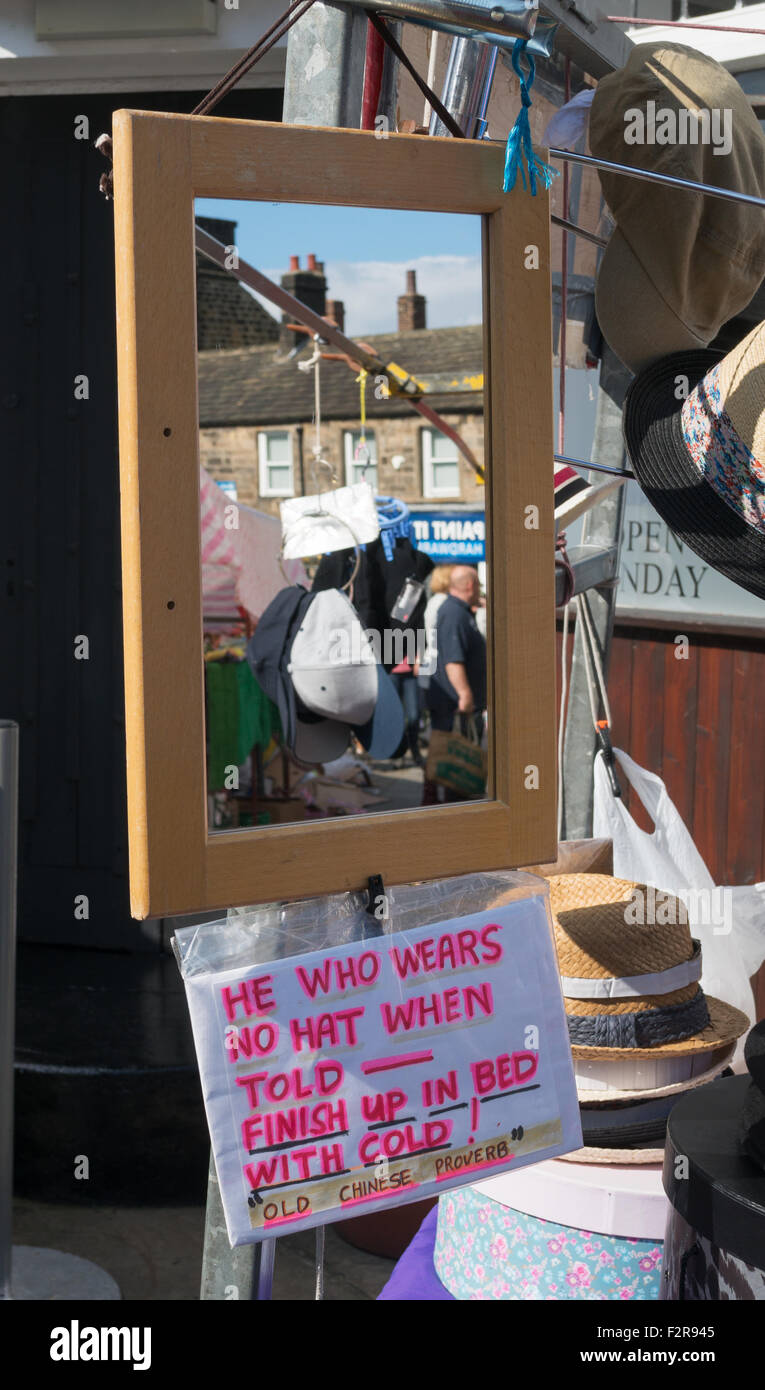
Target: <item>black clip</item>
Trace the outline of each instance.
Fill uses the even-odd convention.
[[[379,919],[379,914],[377,910],[381,899],[385,900],[385,891],[383,879],[380,874],[370,875],[368,881],[368,900],[367,913]]]
[[[368,904],[366,909],[367,915],[373,919],[375,924],[375,929],[372,934],[383,935],[383,922],[388,918],[388,905],[382,875],[376,874],[368,877]],[[379,909],[382,908],[382,915]]]
[[[609,725],[607,720],[599,720],[596,724],[596,732],[606,767],[612,792],[615,797],[622,797],[622,791],[617,777],[615,757],[611,739]]]

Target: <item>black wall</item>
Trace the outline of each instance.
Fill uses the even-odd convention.
[[[21,97],[0,100],[0,182],[4,215],[0,219],[0,573],[0,717],[17,720],[21,727],[19,937],[27,941],[136,950],[160,950],[164,934],[161,922],[136,923],[130,918],[128,901],[115,358],[113,208],[98,191],[99,176],[109,167],[92,145],[100,133],[111,129],[111,111],[124,107],[191,112],[202,92],[144,93],[113,96]],[[232,92],[215,114],[248,119],[281,119],[280,90]],[[75,638],[82,634],[89,639],[89,661],[75,660]],[[88,896],[90,920],[75,919],[75,896]],[[89,400],[75,400],[75,376],[89,378]],[[89,140],[75,139],[76,120],[88,117]]]

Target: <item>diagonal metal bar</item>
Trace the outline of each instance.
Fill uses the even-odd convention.
[[[383,372],[386,366],[379,357],[344,335],[340,330],[249,264],[240,259],[235,270],[226,264],[227,258],[226,247],[202,228],[195,226],[195,244],[197,249],[244,284],[261,294],[342,352],[350,355],[370,372]],[[411,394],[405,388],[405,384],[390,382],[391,394]]]
[[[625,24],[630,27],[639,26],[685,29],[684,28],[707,30],[719,33],[730,33],[765,36],[765,29],[712,24],[694,20],[686,20],[670,21],[658,19],[641,18],[609,15],[604,18],[610,22]]]
[[[390,395],[401,395],[419,413],[452,441],[469,464],[482,479],[485,475],[483,467],[458,432],[435,411],[421,400],[421,386],[396,364],[384,362],[379,356],[347,337],[334,325],[324,319],[246,262],[239,260],[236,270],[226,264],[227,256],[226,247],[202,228],[195,225],[195,244],[197,249],[244,284],[255,290],[293,316],[314,333],[337,348],[369,372],[386,377]]]
[[[592,470],[615,476],[621,476],[630,479],[635,479],[635,475],[632,471],[581,460],[556,453],[553,461],[558,464],[565,464],[578,469]]]
[[[607,239],[603,238],[592,232],[583,228],[575,223],[566,218],[551,214],[551,222],[576,235],[602,248],[606,247],[608,243]]]

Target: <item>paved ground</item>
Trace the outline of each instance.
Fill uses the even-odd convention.
[[[423,787],[423,771],[412,763],[408,754],[402,766],[392,761],[370,763],[368,766],[374,785],[381,790],[385,800],[380,807],[381,812],[397,809],[408,809],[421,806]]]
[[[92,1261],[107,1271],[118,1284],[124,1300],[198,1300],[199,1293],[204,1216],[203,1207],[107,1207],[39,1202],[21,1198],[14,1205],[14,1244],[54,1248]],[[394,1261],[356,1251],[329,1228],[326,1233],[325,1266],[325,1299],[332,1301],[359,1301],[375,1299],[392,1272]],[[280,1238],[275,1262],[273,1299],[281,1301],[312,1301],[315,1287],[315,1232],[307,1231]]]

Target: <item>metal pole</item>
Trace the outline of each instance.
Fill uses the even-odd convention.
[[[577,622],[570,679],[563,759],[563,800],[562,839],[589,838],[592,833],[593,796],[593,764],[596,748],[596,740],[589,699],[581,628]],[[593,453],[596,458],[606,460],[614,468],[624,469],[624,450],[622,434],[622,406],[631,375],[604,342]],[[603,550],[615,547],[617,580],[626,488],[619,487],[586,513],[582,544]],[[599,654],[607,680],[616,598],[616,580],[588,591]]]
[[[211,1153],[209,1170],[200,1299],[206,1301],[258,1301],[271,1299],[274,1260],[275,1239],[268,1239],[256,1244],[231,1248],[227,1234],[215,1164]]]
[[[653,182],[680,190],[698,192],[722,199],[765,208],[765,198],[729,189],[643,169],[578,153],[573,151],[550,147],[548,152],[550,157],[637,178],[644,181]]]
[[[442,102],[461,128],[467,138],[482,138],[487,126],[487,111],[498,54],[496,47],[467,38],[454,38],[452,42],[442,94]],[[449,132],[435,112],[431,114],[429,135],[448,136]]]
[[[391,17],[407,23],[467,37],[494,38],[505,48],[511,49],[518,37],[528,40],[532,53],[549,55],[556,24],[540,14],[538,0],[504,0],[501,5],[490,6],[483,0],[437,0],[344,0],[351,7],[360,6],[379,15],[386,20]]]
[[[0,1300],[11,1300],[13,1168],[13,1101],[14,1079],[15,989],[18,819],[18,765],[19,725],[12,721],[0,720]]]
[[[634,167],[551,146],[548,150],[549,157],[607,171],[682,190],[700,193],[729,201],[765,208],[765,198],[721,187]],[[492,137],[491,143],[504,145],[506,141]],[[582,235],[589,235],[578,228],[573,227]]]
[[[360,128],[367,26],[367,17],[362,11],[317,2],[302,19],[290,29],[288,36],[282,121],[287,124],[350,128]]]
[[[400,63],[390,48],[386,44],[383,66],[383,73],[377,115],[387,118],[389,129],[396,131],[396,113],[398,97],[400,70]],[[392,20],[387,23],[389,31],[394,39],[400,43],[402,26],[400,22]]]
[[[553,457],[555,463],[572,466],[578,469],[588,470],[631,479],[635,479],[636,475],[630,470],[578,459],[556,453]]]

